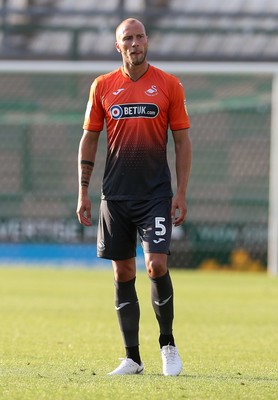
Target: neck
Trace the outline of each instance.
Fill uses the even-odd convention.
[[[147,61],[146,60],[143,64],[139,65],[131,65],[127,63],[126,62],[123,66],[124,73],[129,76],[131,80],[136,81],[142,76],[145,74],[148,69],[149,65]]]

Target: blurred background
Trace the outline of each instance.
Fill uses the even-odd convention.
[[[271,116],[273,73],[263,68],[247,73],[242,66],[235,74],[233,65],[240,63],[274,65],[278,60],[278,3],[267,0],[209,0],[78,0],[2,0],[0,15],[0,217],[0,264],[36,263],[98,266],[103,263],[95,258],[96,229],[100,188],[106,151],[105,133],[103,132],[91,186],[94,224],[92,228],[82,229],[75,216],[77,193],[77,154],[90,84],[96,76],[122,64],[114,46],[116,25],[129,15],[139,18],[145,24],[150,38],[149,61],[158,66],[165,61],[171,73],[171,62],[181,66],[175,73],[184,84],[191,121],[191,136],[193,144],[193,164],[188,193],[188,216],[186,224],[173,232],[172,254],[169,260],[170,267],[180,268],[225,269],[266,271],[268,252],[269,185],[271,138]],[[169,162],[173,170],[173,142],[169,140]],[[210,66],[220,62],[223,68],[211,74]],[[138,247],[140,266],[143,257]]]

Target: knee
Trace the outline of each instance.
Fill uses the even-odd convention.
[[[132,279],[133,279],[134,276],[126,269],[117,269],[115,270],[114,271],[114,279],[118,282],[126,282]]]
[[[161,257],[153,257],[146,261],[146,266],[147,272],[150,278],[157,278],[164,275],[167,271],[167,269],[166,260],[165,260]]]
[[[135,277],[136,273],[134,260],[125,260],[123,261],[112,261],[113,268],[114,274],[114,279],[119,282],[125,282],[131,280]]]

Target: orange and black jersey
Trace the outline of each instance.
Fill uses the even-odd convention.
[[[96,78],[91,87],[83,128],[92,131],[102,131],[105,119],[107,131],[107,156],[102,189],[102,199],[113,200],[137,200],[172,196],[171,181],[166,152],[168,126],[172,131],[189,128],[189,120],[185,105],[185,97],[183,87],[177,78],[150,65],[147,71],[138,81],[132,81],[124,72],[123,67]]]

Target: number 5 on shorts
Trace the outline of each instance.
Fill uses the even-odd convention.
[[[155,217],[155,233],[157,236],[161,236],[165,235],[166,231],[166,226],[162,223],[165,222],[165,218],[163,217]]]

